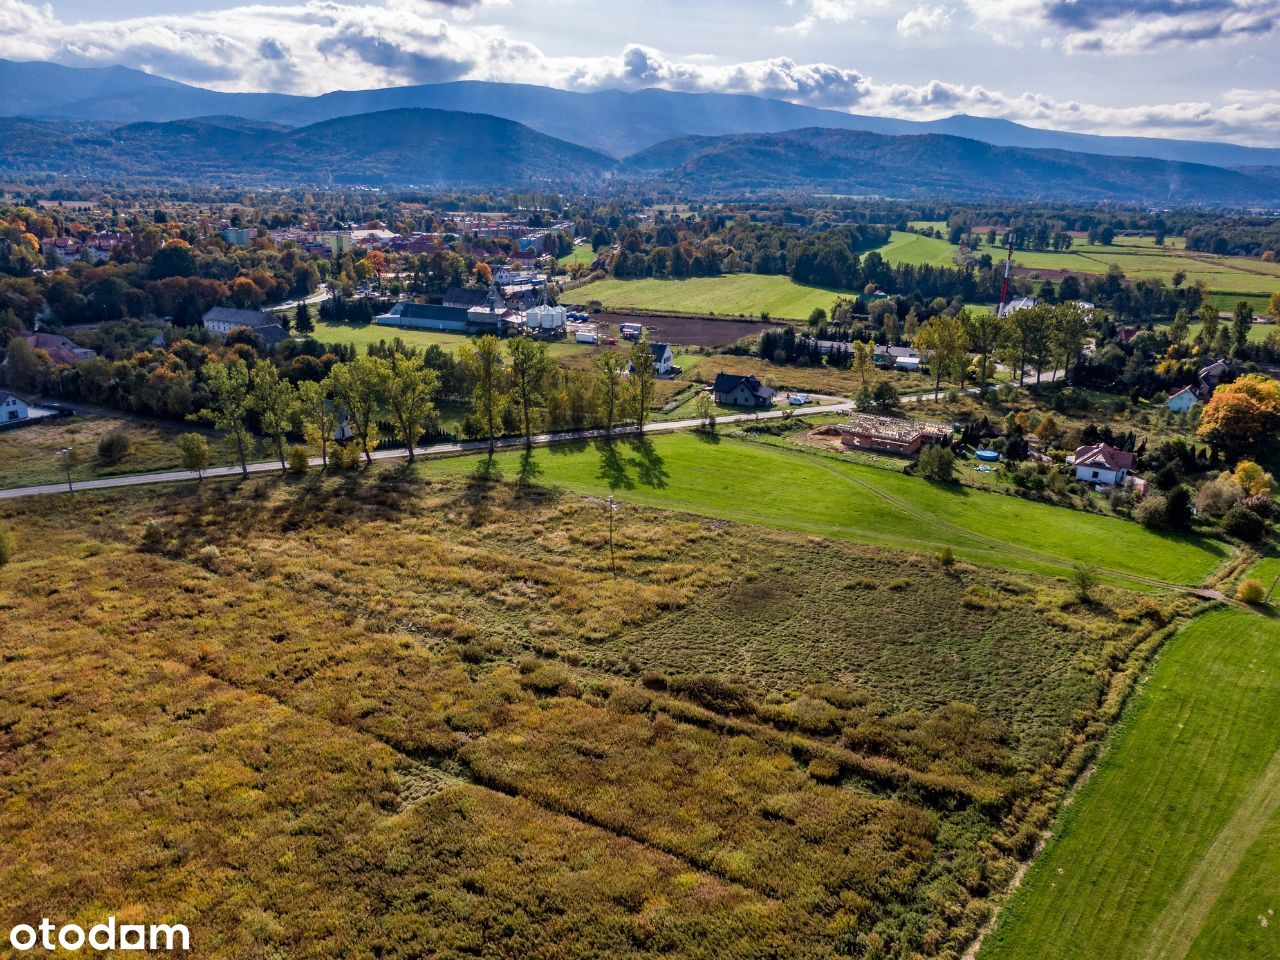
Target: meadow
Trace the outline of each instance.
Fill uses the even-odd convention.
[[[18,537],[14,558],[0,570],[0,737],[6,762],[0,800],[0,923],[47,914],[89,922],[109,910],[131,919],[188,923],[197,958],[489,956],[499,958],[957,956],[1105,726],[1088,722],[1123,690],[1170,620],[1193,612],[1192,600],[1100,587],[1089,605],[1058,581],[957,566],[928,568],[902,553],[630,505],[610,524],[597,499],[472,475],[426,480],[401,467],[331,477],[258,478],[34,500],[0,507]],[[886,616],[911,633],[901,650],[878,636]],[[836,606],[826,647],[816,642],[815,613]],[[812,625],[790,631],[788,609]]]
[[[1070,960],[1104,956],[1118,960],[1226,960],[1273,955],[1277,949],[1276,909],[1280,891],[1280,732],[1273,720],[1280,709],[1280,631],[1272,618],[1236,609],[1218,609],[1192,622],[1167,643],[1090,780],[1063,813],[1044,852],[1035,862],[980,952],[980,960]]]
[[[594,495],[614,495],[623,500],[823,536],[880,544],[910,551],[935,551],[949,545],[962,557],[997,566],[1063,574],[1078,562],[1124,578],[1191,585],[1204,580],[1228,555],[1224,545],[1197,538],[1155,534],[1131,522],[947,484],[937,484],[837,457],[806,453],[725,437],[681,433],[654,437],[638,443],[560,445],[536,451],[528,458],[514,452],[496,455],[490,468],[502,476]],[[459,476],[485,467],[485,458],[465,457],[423,463],[419,468],[426,476]]]
[[[369,346],[399,338],[409,346],[423,348],[434,345],[451,353],[470,338],[465,334],[395,327],[376,324],[352,324],[316,319],[313,337],[323,343],[340,343],[353,345],[362,354]],[[570,340],[549,342],[549,354],[555,358],[591,351],[591,346],[576,343]]]
[[[582,303],[595,299],[611,310],[639,309],[749,316],[767,314],[770,318],[806,320],[816,307],[828,311],[837,297],[850,295],[848,291],[802,285],[785,276],[744,273],[676,280],[652,279],[628,280],[606,279],[574,290],[567,297]]]
[[[561,267],[567,268],[573,265],[578,264],[589,266],[596,260],[597,254],[590,244],[576,244],[571,253],[559,258],[557,262]]]

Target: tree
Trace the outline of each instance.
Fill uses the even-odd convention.
[[[1248,302],[1240,300],[1234,309],[1232,327],[1234,349],[1238,351],[1244,349],[1247,344],[1249,333],[1251,329],[1253,313],[1252,308]]]
[[[1266,530],[1266,523],[1258,514],[1238,504],[1230,509],[1223,518],[1222,523],[1223,531],[1228,535],[1247,542],[1253,543],[1261,540]]]
[[[959,314],[971,348],[978,354],[978,384],[980,397],[986,397],[991,355],[1003,344],[1007,336],[1007,325],[1004,319],[986,311],[974,312],[965,309]]]
[[[1072,582],[1075,588],[1077,597],[1082,603],[1091,603],[1094,591],[1096,588],[1098,579],[1096,569],[1090,566],[1076,563],[1072,570]]]
[[[716,427],[715,403],[710,393],[701,389],[695,397],[694,409],[703,425],[709,430],[714,432]]]
[[[1225,455],[1230,463],[1247,454],[1254,455],[1259,451],[1264,440],[1269,437],[1280,416],[1280,385],[1260,375],[1252,374],[1243,376],[1228,384],[1222,384],[1214,392],[1201,415],[1197,436]]]
[[[625,360],[618,351],[606,350],[597,356],[596,361],[598,382],[606,430],[610,435],[618,418],[623,374],[625,370]]]
[[[917,472],[926,479],[944,482],[949,482],[954,479],[955,455],[950,449],[939,444],[930,444],[921,451],[917,463]]]
[[[202,368],[201,374],[211,394],[211,405],[191,415],[189,419],[200,419],[210,422],[215,428],[230,433],[236,441],[237,451],[243,475],[247,476],[247,448],[250,437],[247,425],[247,418],[250,411],[250,376],[248,368],[243,360],[238,360],[228,365],[217,361],[208,361]]]
[[[7,525],[0,524],[0,567],[8,564],[12,558],[15,546],[13,533]]]
[[[352,436],[359,442],[367,464],[371,464],[370,439],[376,434],[378,418],[381,408],[382,359],[375,356],[356,357],[351,363],[334,365],[328,377],[335,398],[346,412]]]
[[[408,459],[411,464],[415,459],[414,447],[417,440],[433,420],[435,412],[433,400],[439,386],[438,374],[427,366],[420,354],[400,349],[398,345],[387,354],[381,369],[382,374],[381,391],[382,398],[400,437],[408,451]]]
[[[472,401],[474,413],[481,425],[490,450],[494,448],[507,398],[504,389],[504,362],[499,339],[492,335],[485,335],[474,341],[459,345],[458,357],[472,384]]]
[[[647,420],[654,393],[656,374],[651,344],[644,338],[633,344],[630,350],[631,382],[635,407],[635,418],[642,431]]]
[[[1065,303],[1053,308],[1052,323],[1052,338],[1056,356],[1061,359],[1065,378],[1070,372],[1072,364],[1079,358],[1086,337],[1090,330],[1090,319],[1088,311],[1075,303]]]
[[[1269,299],[1268,312],[1274,318],[1280,321],[1280,291],[1272,293]]]
[[[287,380],[281,379],[274,365],[268,361],[258,361],[251,370],[251,387],[250,401],[253,409],[257,412],[261,429],[275,444],[282,471],[287,470],[287,436],[294,428],[298,412],[298,398],[296,388]]]
[[[871,344],[858,340],[853,343],[853,350],[852,361],[855,372],[860,376],[862,387],[867,388],[870,371],[872,367],[872,359],[873,349]]]
[[[521,337],[507,341],[507,348],[510,364],[511,397],[520,421],[527,449],[532,447],[533,418],[535,410],[545,402],[544,394],[547,380],[554,367],[554,363],[548,355],[546,344],[527,338]]]
[[[1269,496],[1274,494],[1276,486],[1274,477],[1255,462],[1247,460],[1241,460],[1237,465],[1232,477],[1239,486],[1244,494],[1248,496]]]
[[[328,468],[328,446],[334,441],[338,423],[338,408],[333,399],[333,387],[331,377],[321,381],[304,381],[298,385],[299,413],[306,441],[319,449],[323,467]]]
[[[967,359],[968,339],[963,322],[959,317],[940,314],[927,321],[917,336],[915,344],[918,350],[929,355],[935,378],[935,398],[940,395],[940,386],[943,379],[955,379],[962,382],[964,366]]]
[[[201,479],[210,462],[210,454],[207,440],[203,435],[196,433],[185,433],[179,438],[178,443],[183,469],[196,472]]]
[[[1168,334],[1172,343],[1180,345],[1185,342],[1189,334],[1189,317],[1186,309],[1179,309],[1176,313],[1174,319],[1169,327]]]
[[[314,330],[314,325],[309,306],[305,301],[298,303],[295,312],[294,327],[297,332],[303,334],[311,334]]]
[[[16,336],[9,340],[6,351],[5,374],[8,384],[14,388],[35,391],[43,391],[48,381],[52,367],[47,353],[33,349],[24,338]]]
[[[1212,347],[1216,339],[1219,326],[1219,317],[1217,307],[1205,300],[1199,308],[1198,315],[1201,325],[1201,329],[1197,337],[1198,340],[1202,340],[1206,346]]]

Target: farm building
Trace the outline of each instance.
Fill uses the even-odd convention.
[[[933,422],[868,415],[858,415],[853,419],[839,425],[840,439],[843,446],[853,449],[870,450],[913,456],[928,444],[938,442],[950,437],[953,431],[949,426]]]
[[[202,322],[205,329],[215,333],[226,334],[237,328],[244,327],[256,331],[268,326],[279,326],[278,318],[269,313],[256,310],[248,310],[223,307],[213,307],[203,315]]]
[[[919,370],[922,363],[922,359],[919,353],[913,348],[909,347],[876,345],[873,349],[873,363],[880,368],[897,369],[912,372]]]
[[[773,402],[774,390],[761,384],[757,378],[751,375],[738,375],[721,372],[716,375],[712,390],[716,403],[731,406],[753,407],[757,408],[771,406]]]
[[[1123,482],[1132,468],[1134,460],[1134,453],[1121,451],[1105,443],[1080,446],[1075,452],[1072,462],[1074,466],[1076,478],[1090,483],[1108,486],[1113,486]]]
[[[1201,402],[1195,391],[1191,386],[1187,386],[1168,397],[1165,404],[1169,410],[1176,413],[1185,413]]]
[[[97,354],[94,350],[83,347],[64,336],[39,332],[26,332],[19,334],[32,349],[44,351],[54,365],[74,365],[77,361],[94,358]]]

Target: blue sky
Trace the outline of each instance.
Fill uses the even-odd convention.
[[[217,89],[307,93],[465,78],[522,81],[579,90],[660,86],[676,89],[753,93],[860,113],[926,118],[961,112],[1004,117],[1033,125],[1090,132],[1165,135],[1280,146],[1280,72],[1275,69],[1280,0],[736,0],[254,0],[130,0],[128,17],[105,18],[100,0],[0,0],[0,56],[84,65],[119,63]]]

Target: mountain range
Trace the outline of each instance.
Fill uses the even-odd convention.
[[[847,195],[973,199],[1111,201],[1156,204],[1280,206],[1280,151],[1221,144],[1101,137],[1042,131],[1003,121],[961,116],[928,123],[858,116],[755,97],[658,91],[575,93],[528,85],[463,82],[298,97],[278,94],[224,94],[125,68],[77,68],[0,60],[0,173],[100,180],[135,178],[242,186],[270,185],[420,187],[525,187],[543,183],[595,189],[605,180],[662,187],[699,195],[817,192]]]
[[[1134,156],[1231,167],[1280,165],[1280,149],[1249,147],[1236,144],[1137,137],[1114,137],[1039,129],[999,119],[958,115],[938,120],[918,121],[858,115],[747,95],[675,92],[662,90],[575,92],[522,84],[467,81],[328,93],[312,97],[267,93],[224,93],[193,86],[125,67],[79,68],[44,62],[0,60],[0,116],[115,122],[166,121],[215,115],[239,117],[297,127],[346,116],[406,108],[424,108],[486,114],[515,121],[541,133],[622,158],[669,139],[695,135],[774,133],[812,127],[853,130],[892,135],[943,134],[978,140],[996,146],[1055,149],[1111,156]]]

